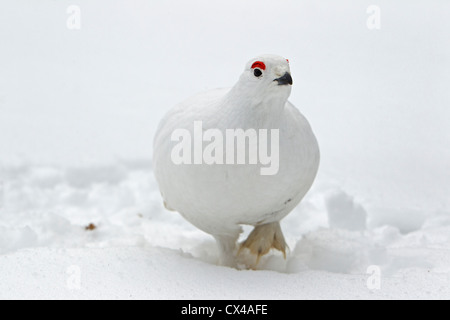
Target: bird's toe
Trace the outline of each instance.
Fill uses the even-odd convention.
[[[256,226],[245,241],[241,244],[238,253],[239,255],[246,247],[253,254],[257,256],[256,265],[257,265],[262,257],[266,254],[273,248],[282,252],[285,259],[286,257],[286,249],[287,247],[279,222],[272,223]]]

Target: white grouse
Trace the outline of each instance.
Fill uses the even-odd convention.
[[[200,229],[214,236],[219,246],[221,264],[236,267],[237,241],[242,230],[241,225],[253,225],[254,229],[246,240],[240,244],[240,249],[247,248],[259,258],[273,248],[280,250],[285,254],[286,244],[279,223],[300,202],[312,185],[319,167],[319,147],[307,119],[287,100],[290,94],[292,82],[288,60],[276,55],[262,55],[249,61],[238,82],[230,89],[216,89],[194,96],[179,104],[162,119],[154,140],[153,168],[166,208],[177,211],[186,219]],[[244,157],[239,158],[239,152],[243,152]]]

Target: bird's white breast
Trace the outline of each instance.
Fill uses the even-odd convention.
[[[161,122],[155,137],[153,167],[162,194],[168,206],[179,212],[190,222],[206,232],[213,234],[224,233],[235,228],[237,224],[246,224],[255,225],[279,220],[289,213],[300,201],[309,189],[317,172],[319,161],[319,151],[316,139],[307,121],[296,108],[287,102],[282,111],[275,116],[259,114],[257,110],[242,110],[238,108],[227,108],[222,101],[227,90],[213,90],[186,100],[169,112]],[[193,132],[194,121],[202,121],[204,131],[211,128],[223,131],[227,129],[279,129],[279,169],[276,175],[260,175],[261,164],[211,164],[174,164],[171,158],[171,153],[176,142],[171,141],[171,135],[174,130],[182,128]]]

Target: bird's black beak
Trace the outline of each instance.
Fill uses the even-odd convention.
[[[278,85],[288,85],[286,84],[292,85],[293,83],[293,82],[292,78],[289,72],[287,72],[281,77],[273,80],[278,82]]]

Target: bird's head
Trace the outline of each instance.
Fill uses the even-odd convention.
[[[257,101],[262,101],[276,99],[287,100],[291,91],[291,87],[293,83],[290,71],[289,61],[281,56],[265,54],[250,60],[246,65],[245,70],[241,76],[237,85],[243,90],[245,94],[250,96]]]

